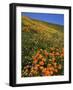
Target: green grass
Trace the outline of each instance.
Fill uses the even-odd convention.
[[[64,27],[59,25],[53,24],[52,24],[45,22],[37,20],[34,20],[24,16],[22,18],[22,42],[23,40],[25,41],[21,44],[26,43],[27,45],[27,42],[24,42],[28,40],[29,44],[32,43],[34,43],[36,45],[37,42],[38,44],[37,45],[42,42],[49,45],[50,44],[52,46],[56,46],[63,47],[64,45],[63,46],[64,40],[63,42],[64,38],[64,29],[63,31]],[[49,44],[47,43],[50,42]]]
[[[33,56],[36,52],[38,48],[42,48],[41,49],[49,51],[50,46],[51,47],[55,47],[62,48],[64,47],[64,27],[60,25],[54,24],[49,23],[37,20],[32,19],[28,17],[22,16],[21,21],[22,21],[21,25],[22,23],[22,48],[21,46],[22,50],[22,68],[23,70],[23,66],[28,64],[28,62],[31,66],[32,62],[32,54]],[[33,51],[32,49],[34,49],[34,53]]]

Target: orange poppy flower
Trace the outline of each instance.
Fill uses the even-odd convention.
[[[44,62],[42,61],[39,62],[40,65],[44,65]]]
[[[53,63],[57,62],[55,61],[57,60],[52,60]]]
[[[64,53],[63,54],[62,52],[61,57],[64,57]]]
[[[55,55],[58,56],[61,54],[58,52],[57,51]]]
[[[49,76],[50,74],[50,72],[46,70],[45,73],[44,71],[45,76]]]
[[[41,59],[43,56],[40,54],[38,58]]]
[[[35,56],[36,57],[38,57],[40,55],[40,51],[38,51]]]
[[[45,69],[48,71],[50,71],[50,68],[48,67]]]
[[[50,56],[54,56],[54,54],[53,53],[49,53]]]
[[[50,48],[51,51],[55,50],[53,49],[55,48]]]
[[[49,55],[47,51],[45,49],[44,52],[45,56],[48,56]]]
[[[35,65],[37,63],[37,59],[36,58],[33,62]]]
[[[63,53],[64,52],[64,48],[62,48]]]
[[[59,51],[58,47],[56,50],[57,51]]]
[[[38,70],[38,67],[36,66],[33,68],[36,70]]]
[[[37,64],[35,65],[38,67],[41,65]]]
[[[50,71],[54,71],[54,67],[50,67],[49,69]]]

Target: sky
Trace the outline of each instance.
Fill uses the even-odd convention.
[[[33,19],[35,19],[43,21],[50,23],[62,25],[64,25],[64,14],[55,14],[43,13],[34,13],[22,12],[21,15],[23,16],[27,16]]]

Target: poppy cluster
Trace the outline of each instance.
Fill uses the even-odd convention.
[[[53,47],[49,48],[49,50],[37,49],[36,53],[32,56],[32,64],[30,65],[31,64],[27,64],[27,65],[23,67],[22,72],[22,77],[27,77],[42,76],[51,76],[64,75],[64,48],[56,48]],[[34,52],[34,49],[33,50]]]

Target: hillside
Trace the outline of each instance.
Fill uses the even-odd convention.
[[[59,25],[53,24],[52,24],[45,22],[37,20],[35,20],[25,16],[22,16],[22,30],[24,34],[23,35],[24,39],[25,37],[26,36],[27,38],[31,40],[32,38],[32,42],[34,39],[36,42],[40,41],[38,42],[42,42],[42,44],[45,42],[49,43],[50,45],[51,43],[51,46],[55,45],[53,46],[58,46],[63,47],[63,44],[64,40],[63,42],[64,36],[63,37],[64,33],[64,29],[63,31],[64,27]],[[26,35],[24,36],[25,33],[28,34],[33,34],[31,35],[30,36],[30,38],[28,38],[29,36],[27,35],[27,36]]]
[[[47,66],[49,62],[48,60],[47,62],[48,59],[52,59],[53,57],[57,59],[56,60],[58,60],[58,64],[61,63],[61,61],[59,61],[58,59],[64,60],[62,48],[64,48],[64,27],[60,25],[50,23],[38,20],[33,19],[26,16],[22,16],[21,19],[22,23],[21,21],[22,37],[22,72],[23,70],[22,75],[22,77],[26,76],[39,76],[41,75],[40,72],[37,72],[40,74],[34,75],[30,75],[29,73],[31,72],[28,70],[29,71],[28,75],[25,75],[27,74],[23,72],[25,71],[23,71],[25,67],[23,66],[27,66],[27,65],[31,67],[32,66],[33,68],[33,64],[34,56],[37,57],[35,60],[39,59],[37,56],[37,53],[40,52],[40,54],[39,54],[41,58],[40,59],[40,61],[43,55],[43,57],[46,61],[44,62],[46,63],[42,66],[45,68],[47,68]],[[63,75],[64,69],[63,71],[63,66],[62,68],[57,74],[62,75]],[[53,53],[50,55],[54,55],[53,56],[49,56],[46,57],[44,53],[47,53],[47,56],[49,53]],[[53,50],[54,51],[50,51],[51,47]],[[56,54],[56,52],[58,56],[59,57],[55,56]],[[63,65],[65,63],[62,62],[62,67]],[[53,71],[54,74],[52,75],[55,75],[55,72]],[[62,59],[61,56],[58,55],[62,55]]]

